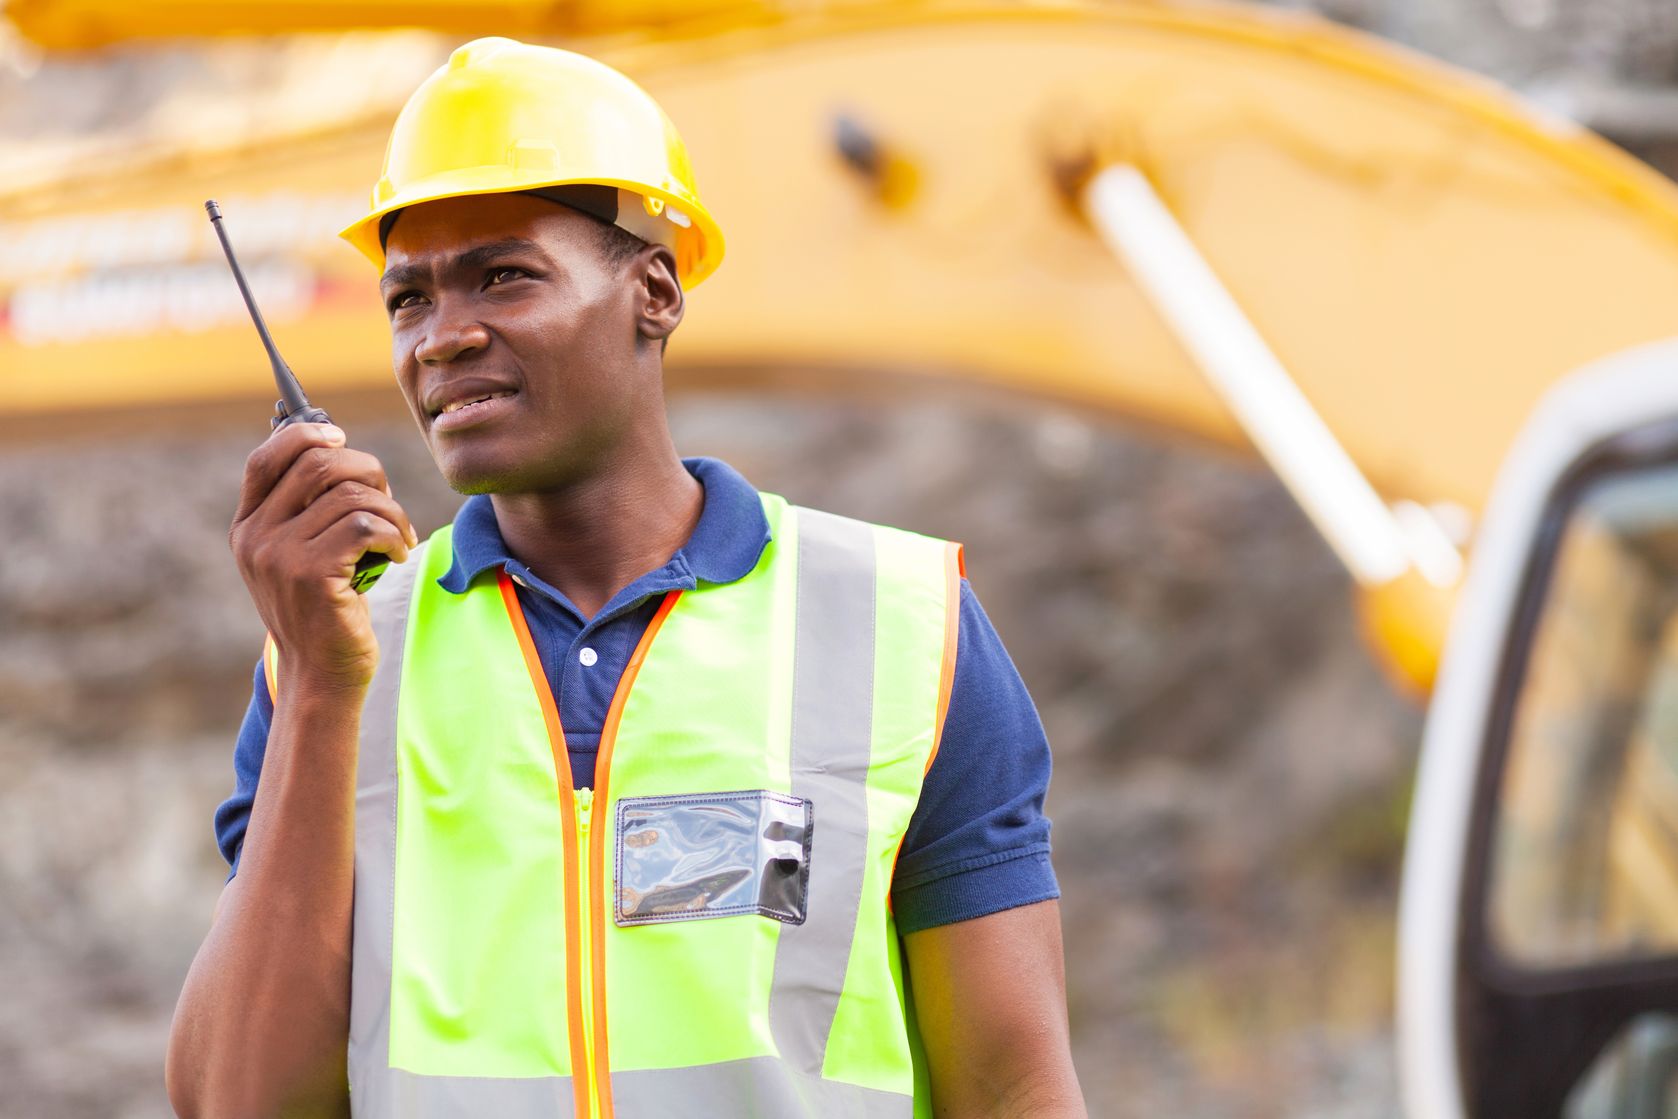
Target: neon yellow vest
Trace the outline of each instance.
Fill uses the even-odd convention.
[[[382,658],[363,713],[356,804],[356,897],[349,1065],[353,1114],[360,1118],[577,1116],[929,1116],[931,1109],[888,896],[893,867],[940,733],[955,663],[960,555],[958,545],[795,507],[763,494],[773,538],[747,577],[667,595],[623,675],[602,735],[594,790],[574,790],[554,701],[505,572],[454,596],[435,584],[453,558],[447,527],[368,593]]]

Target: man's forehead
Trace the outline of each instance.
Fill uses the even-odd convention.
[[[388,286],[441,270],[464,266],[473,267],[490,264],[496,258],[511,254],[533,254],[543,259],[550,259],[550,254],[539,241],[523,237],[494,237],[482,239],[462,238],[447,243],[420,248],[412,252],[389,251],[381,283]]]
[[[386,243],[386,272],[417,266],[434,267],[487,247],[540,249],[547,243],[567,238],[566,226],[574,222],[586,223],[592,220],[548,201],[524,195],[477,195],[420,203],[400,211],[390,229]]]

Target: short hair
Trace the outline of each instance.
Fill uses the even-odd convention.
[[[596,217],[594,223],[597,228],[597,246],[605,263],[611,268],[617,268],[628,261],[649,244],[643,239],[615,224]],[[669,337],[661,340],[661,354],[667,351]]]
[[[597,220],[595,224],[598,229],[598,246],[606,262],[613,266],[622,265],[647,245],[645,241],[614,223]]]

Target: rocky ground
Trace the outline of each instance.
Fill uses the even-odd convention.
[[[1419,715],[1389,692],[1358,645],[1345,578],[1281,489],[1255,465],[1034,407],[927,399],[893,404],[708,396],[677,400],[673,420],[683,451],[724,456],[760,485],[802,502],[966,541],[969,574],[1037,699],[1057,755],[1050,807],[1063,890],[1072,1022],[1080,1071],[1095,1116],[1382,1118],[1397,1115],[1390,1032],[1397,862]],[[0,449],[0,944],[0,1115],[49,1119],[124,1119],[166,1115],[160,1065],[173,1001],[224,876],[208,819],[231,782],[230,750],[261,634],[224,544],[240,467],[261,426],[242,432],[188,419],[165,431]],[[405,418],[352,426],[352,441],[381,455],[422,532],[446,521],[456,507]]]

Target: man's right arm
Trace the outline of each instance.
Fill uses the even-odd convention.
[[[168,1094],[178,1114],[186,1116],[344,1115],[353,867],[354,796],[360,713],[378,656],[363,599],[348,585],[356,560],[369,550],[403,562],[416,539],[375,458],[344,448],[341,432],[317,424],[283,428],[251,455],[230,539],[236,559],[259,613],[282,654],[277,702],[235,877],[224,888],[210,929],[189,971],[174,1018],[166,1067]]]

